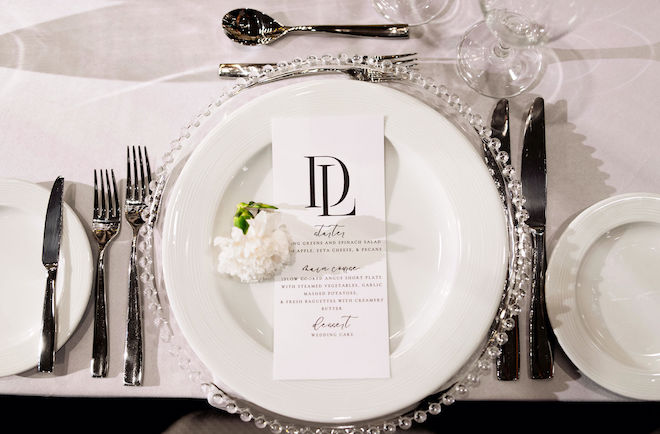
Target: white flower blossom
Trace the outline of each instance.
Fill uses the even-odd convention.
[[[229,238],[225,237],[216,237],[213,244],[219,247],[220,251],[218,259],[218,271],[223,274],[227,274],[237,278],[246,283],[257,282],[270,278],[281,271],[286,264],[291,260],[290,245],[290,237],[284,225],[280,223],[280,214],[265,211],[261,211],[254,218],[249,220],[250,224],[247,233],[243,234],[242,230],[237,227],[233,227]]]

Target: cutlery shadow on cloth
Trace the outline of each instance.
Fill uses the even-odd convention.
[[[547,191],[548,204],[546,212],[547,222],[547,257],[550,258],[558,239],[572,220],[586,208],[598,201],[610,196],[617,191],[606,183],[610,175],[601,169],[603,162],[593,156],[596,149],[585,144],[587,137],[579,133],[579,126],[568,121],[571,117],[567,100],[545,104],[546,127]],[[521,150],[518,144],[522,143],[524,122],[531,102],[540,95],[531,93],[512,99],[511,104],[512,120],[516,122],[511,129],[519,134],[512,137],[513,167],[520,167]],[[555,342],[555,354],[561,353],[561,357],[556,357],[555,363],[563,368],[555,372],[565,372],[567,376],[566,380],[574,380],[582,376],[563,353],[559,345]],[[548,387],[557,393],[567,389],[567,385],[557,375],[554,380],[548,383]],[[525,323],[521,335],[526,335]]]
[[[554,330],[561,328],[562,324],[558,320],[557,316],[561,317],[570,312],[566,303],[564,300],[560,309],[556,311],[551,323],[553,330],[552,337],[554,341],[554,349],[555,357],[554,362],[561,369],[555,369],[555,373],[565,373],[569,379],[574,381],[577,380],[583,376],[577,368],[564,352],[555,337]],[[571,244],[568,249],[570,254],[577,254],[578,246]],[[567,390],[567,387],[551,388],[555,393]],[[560,381],[555,381],[547,383],[553,385],[561,385]],[[578,215],[576,214],[570,218],[566,224],[571,221]],[[547,259],[550,260],[551,251],[549,248]]]
[[[90,288],[88,303],[82,318],[77,328],[68,340],[66,345],[61,348],[64,374],[89,369],[89,364],[70,357],[67,352],[67,348],[75,348],[79,346],[90,348],[90,356],[91,354],[91,340],[88,345],[79,343],[88,341],[87,332],[91,328],[93,317],[92,313],[93,299],[92,294],[93,288]],[[92,245],[91,222],[91,217],[93,188],[89,185],[75,182],[65,182],[65,187],[63,199],[74,211],[84,228],[91,247]],[[76,267],[76,264],[70,264],[71,267]],[[94,248],[91,255],[95,255]],[[86,209],[91,211],[85,214]],[[57,373],[57,362],[56,360],[56,375]]]
[[[125,217],[123,201],[126,189],[126,178],[117,179],[118,189],[122,206],[122,229],[110,251],[114,259],[110,267],[110,272],[106,274],[106,279],[113,279],[108,290],[108,299],[114,299],[110,303],[109,320],[109,364],[108,377],[123,377],[124,369],[124,361],[123,357],[126,338],[129,275],[128,277],[128,269],[132,238],[132,230]],[[159,338],[159,331],[154,322],[154,316],[151,310],[138,274],[140,288],[144,356],[143,357],[143,365],[144,369],[142,386],[156,386],[160,384],[160,377],[157,362],[158,349],[161,342]],[[138,248],[138,264],[141,263],[142,253]],[[112,330],[119,331],[113,337]],[[138,265],[138,272],[142,270]],[[91,342],[90,344],[90,358],[91,356]]]
[[[547,209],[547,219],[548,253],[550,253],[562,231],[578,213],[594,203],[610,196],[616,192],[615,188],[607,184],[610,175],[602,170],[604,162],[594,157],[596,149],[585,144],[587,137],[580,133],[578,125],[569,122],[570,116],[567,100],[560,100],[553,103],[546,103],[545,110],[546,119],[547,185],[548,204]],[[531,101],[539,95],[529,94],[512,100],[512,113],[521,113],[525,117]],[[513,131],[519,131],[518,136],[512,136],[512,143],[522,143],[522,128],[511,127]],[[511,150],[514,157],[514,166],[519,167],[520,148]]]
[[[123,373],[123,354],[126,326],[126,309],[128,293],[128,262],[131,240],[131,229],[125,222],[122,209],[122,228],[115,243],[109,249],[106,254],[106,285],[108,309],[108,357],[109,363],[108,378],[121,377]],[[62,375],[83,370],[88,371],[92,353],[92,336],[94,311],[93,287],[90,287],[90,295],[85,312],[78,326],[65,345],[56,354],[54,375]],[[64,200],[75,212],[84,228],[92,249],[92,253],[95,261],[97,253],[91,230],[94,191],[92,185],[80,183],[65,182]],[[143,294],[143,314],[145,349],[145,368],[144,385],[148,386],[159,385],[160,379],[157,364],[158,345],[160,344],[159,333],[152,318],[152,314],[147,308]],[[85,357],[70,358],[67,352],[68,348],[80,348]],[[126,184],[126,178],[118,180],[118,190],[122,199]],[[26,371],[26,376],[32,376],[37,370]],[[50,188],[51,182],[40,183],[45,188]],[[76,267],[75,263],[69,266]]]
[[[126,224],[123,213],[123,197],[125,190],[126,179],[118,179],[117,186],[121,206],[121,228],[116,240],[107,250],[105,256],[105,281],[108,324],[108,367],[107,378],[121,378],[123,374],[123,355],[126,326],[126,319],[128,283],[128,258],[130,249],[131,237],[130,227]],[[83,213],[79,216],[93,247],[93,254],[95,262],[98,255],[97,244],[91,232],[94,190],[92,185],[79,184],[84,193],[78,193],[76,199],[77,207]],[[90,370],[89,364],[92,357],[93,337],[94,307],[93,286],[90,292],[90,302],[84,316],[82,325],[88,332],[85,336],[85,342],[81,346],[86,356],[81,358],[81,365],[75,370]],[[150,377],[145,376],[145,382],[150,381],[149,385],[155,384]],[[144,313],[145,319],[149,315]],[[90,181],[92,174],[90,170]]]
[[[603,388],[588,377],[584,376],[555,339],[555,355],[556,373],[561,373],[567,376],[569,380],[574,381],[578,380],[588,382],[590,390],[599,389],[603,395],[610,396],[613,400],[627,399]],[[561,319],[571,315],[569,304],[579,307],[582,303],[577,299],[577,291],[571,294],[571,299],[563,299],[560,306],[553,309],[552,330],[560,330],[564,324]],[[599,328],[596,332],[599,337],[597,345],[609,354],[617,354],[617,357],[624,357],[625,353],[610,334],[607,325]],[[604,280],[602,278],[596,279],[591,278],[591,287],[578,288],[580,284],[576,282],[576,290],[580,289],[580,293],[589,292],[596,300],[599,296],[598,284]],[[550,390],[556,393],[566,390],[566,387],[554,387],[563,385],[557,375],[554,381],[548,383]],[[570,243],[565,246],[565,251],[576,259],[581,246]],[[571,228],[565,232],[566,240],[570,240],[575,232]],[[564,270],[568,273],[575,273],[576,277],[580,274],[579,268],[571,270]],[[634,361],[629,358],[628,362],[633,366]],[[576,213],[570,220],[576,217],[580,213]]]

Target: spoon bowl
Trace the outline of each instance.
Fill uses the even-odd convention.
[[[408,25],[404,24],[338,26],[327,25],[313,26],[309,25],[301,26],[285,26],[266,14],[257,10],[246,8],[240,8],[229,12],[222,18],[222,26],[226,35],[235,42],[250,46],[268,44],[293,31],[301,31],[322,32],[361,36],[407,38],[409,33]]]
[[[282,25],[271,17],[259,11],[252,9],[236,9],[227,13],[222,20],[223,29],[228,37],[236,42],[246,45],[254,45],[267,44],[277,39],[285,34],[290,28]]]

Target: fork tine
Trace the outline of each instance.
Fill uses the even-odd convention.
[[[391,55],[375,56],[377,58],[381,60],[388,60],[399,59],[405,57],[416,56],[417,54],[415,51],[414,53],[410,53],[400,54]]]
[[[119,201],[116,183],[114,171],[115,170],[111,169],[112,184],[114,193],[114,208],[115,212],[113,217],[115,218],[119,218],[120,210]]]
[[[103,179],[103,171],[99,170],[100,183],[101,189],[101,201],[100,218],[107,218],[106,197],[104,180]]]
[[[145,191],[149,192],[151,191],[151,187],[150,186],[152,179],[151,173],[150,164],[146,147],[144,147],[144,152],[146,164],[147,179],[148,181],[147,186],[147,190]]]
[[[132,199],[136,200],[140,200],[139,193],[139,183],[137,170],[137,166],[136,153],[135,146],[133,146],[132,149],[133,176],[132,195]]]
[[[140,174],[140,200],[143,201],[146,196],[146,183],[145,179],[144,166],[142,152],[142,147],[138,147],[139,164]]]
[[[127,175],[126,188],[126,192],[125,196],[126,200],[132,199],[131,185],[132,185],[131,173],[130,156],[130,147],[127,146]]]
[[[99,209],[98,196],[99,192],[98,191],[98,187],[97,172],[98,171],[94,170],[94,205],[93,218],[100,218],[100,213]]]
[[[108,170],[106,168],[105,173],[105,177],[107,189],[107,197],[108,205],[107,218],[109,219],[114,217],[116,211],[115,210],[113,198],[113,194],[110,183],[109,178]]]

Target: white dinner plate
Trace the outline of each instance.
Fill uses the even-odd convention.
[[[615,196],[602,201],[588,208],[570,223],[560,238],[551,256],[546,273],[546,296],[547,308],[553,329],[562,348],[580,371],[597,383],[614,392],[627,397],[651,400],[660,400],[660,195],[640,193]]]
[[[204,138],[191,155],[171,191],[163,222],[162,254],[165,285],[172,309],[185,338],[222,387],[261,407],[292,418],[318,422],[345,423],[369,419],[393,413],[426,397],[452,378],[483,343],[502,297],[507,261],[507,237],[503,208],[493,181],[474,145],[442,115],[413,97],[387,87],[366,83],[331,79],[294,84],[260,96],[229,115]],[[391,379],[276,381],[272,379],[273,343],[273,283],[243,284],[218,274],[213,238],[229,235],[236,203],[248,200],[272,202],[271,120],[274,116],[384,114],[388,282]],[[334,134],[341,141],[341,131],[319,131],[319,134]]]
[[[2,243],[0,250],[0,376],[4,376],[19,373],[36,366],[39,359],[39,346],[41,335],[41,320],[47,273],[41,261],[45,216],[50,193],[48,189],[28,182],[10,179],[0,179],[0,239]],[[56,349],[60,348],[68,339],[79,324],[88,303],[91,291],[93,262],[90,245],[85,231],[74,211],[64,202],[63,211],[62,234],[55,294],[56,308]]]

